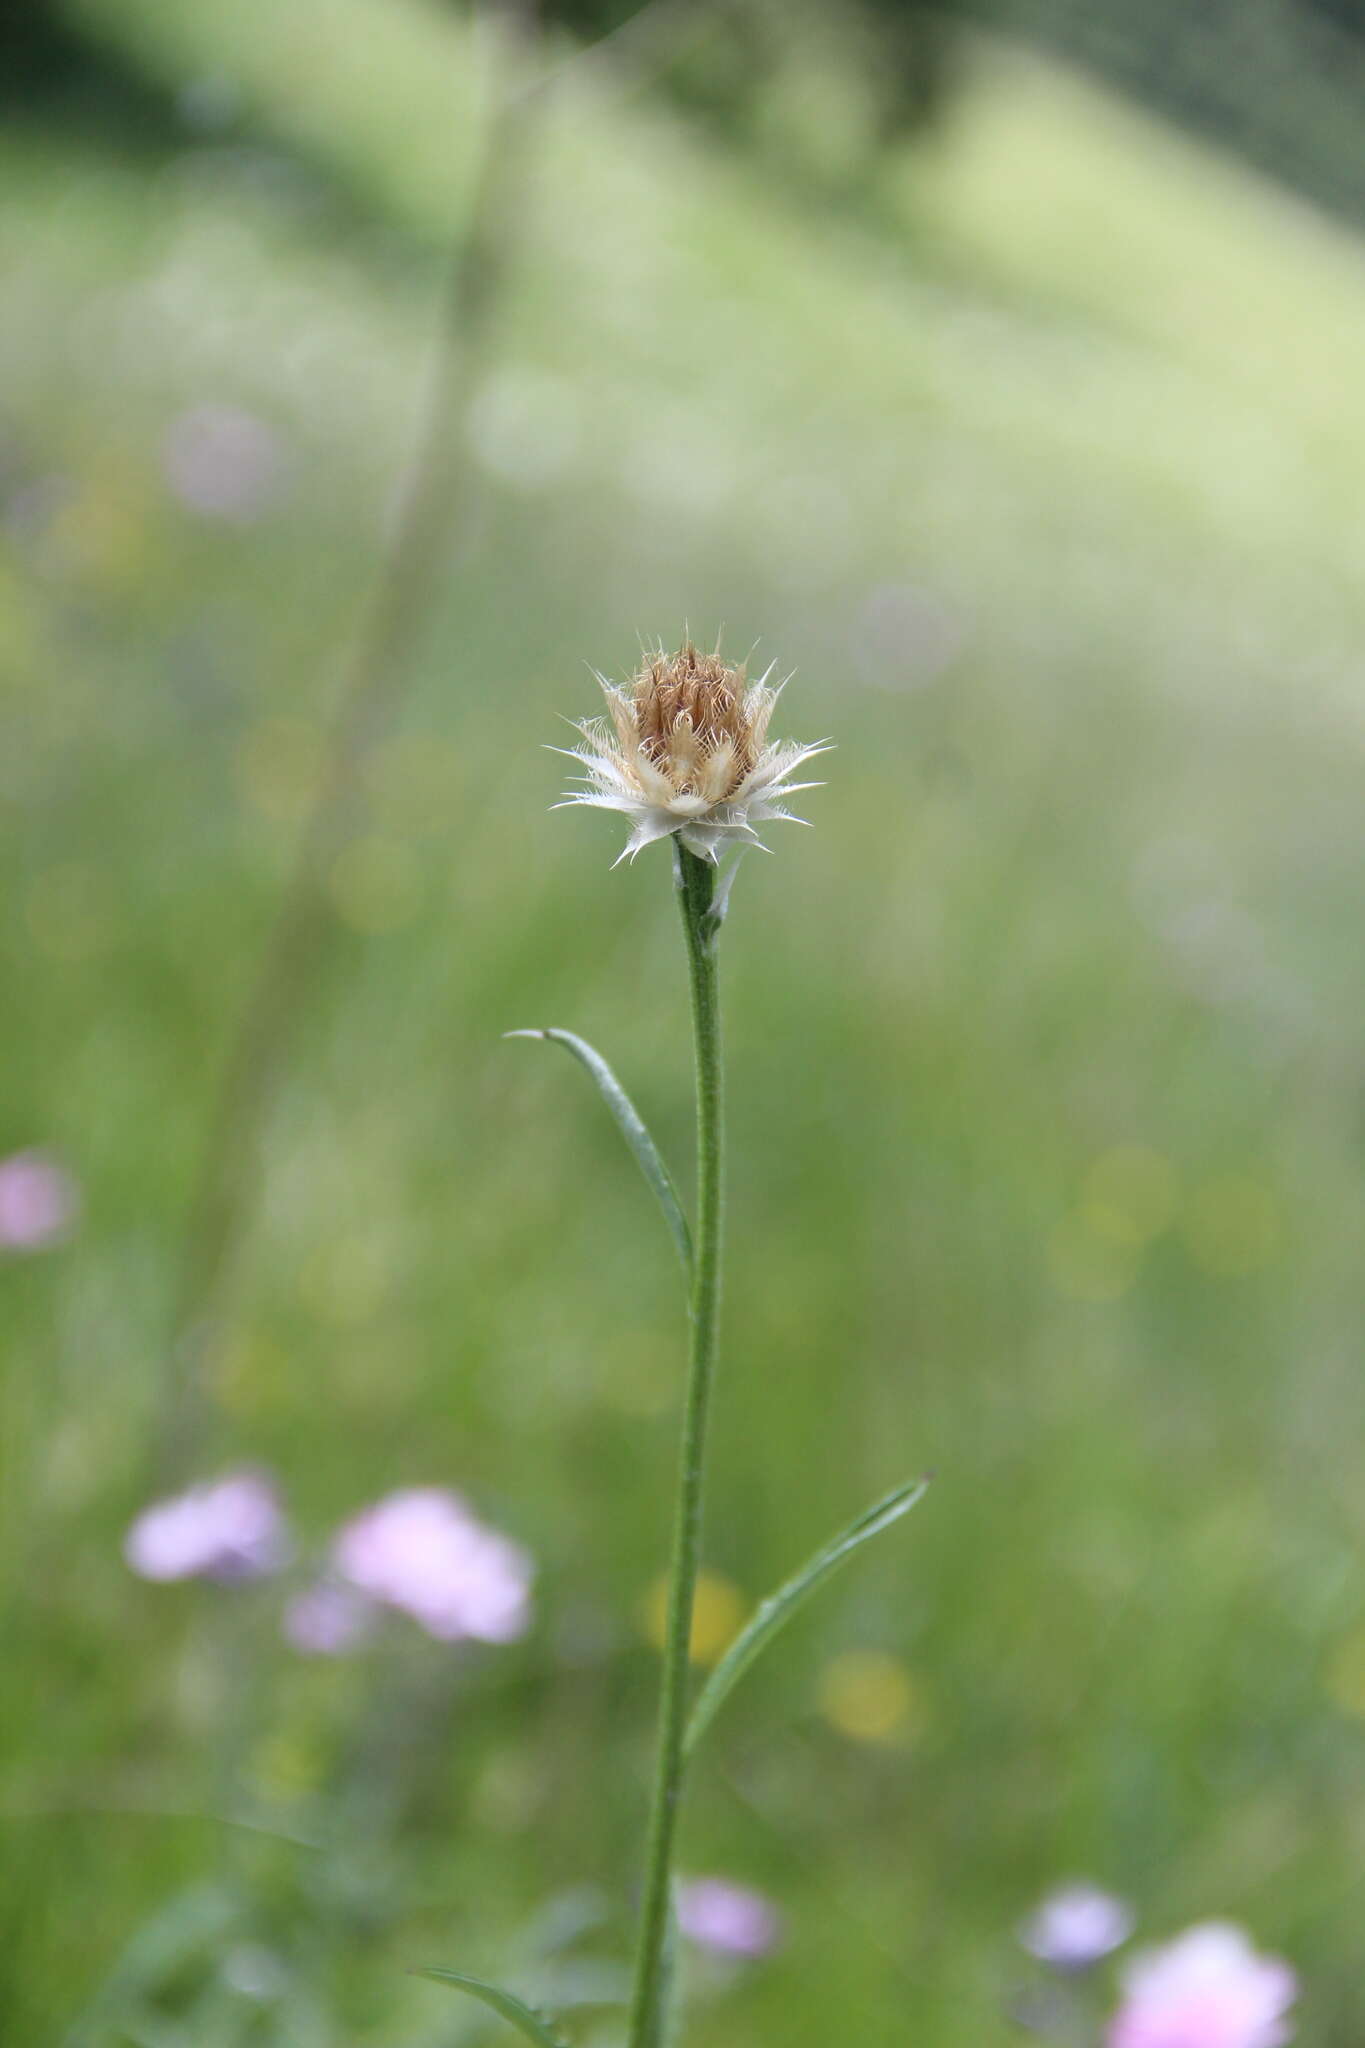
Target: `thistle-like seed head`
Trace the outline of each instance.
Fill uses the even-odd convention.
[[[766,719],[750,715],[745,706],[745,681],[742,670],[731,669],[716,655],[703,655],[688,642],[673,656],[656,655],[632,680],[630,707],[639,744],[655,766],[664,772],[679,795],[703,795],[713,801],[731,796],[754,767]],[[618,733],[625,739],[624,720],[617,720]]]
[[[588,720],[579,725],[585,744],[570,754],[583,765],[586,788],[566,796],[564,801],[620,810],[632,820],[632,833],[622,858],[631,857],[652,841],[676,832],[689,851],[715,862],[725,842],[758,843],[753,823],[792,817],[779,799],[817,784],[790,782],[792,771],[828,745],[770,744],[766,732],[780,690],[769,686],[771,669],[756,681],[688,641],[671,656],[661,646],[623,687],[598,676],[611,720]]]

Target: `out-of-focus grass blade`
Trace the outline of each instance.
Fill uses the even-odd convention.
[[[807,1599],[863,1545],[891,1526],[919,1502],[928,1487],[929,1478],[923,1478],[889,1492],[823,1546],[793,1577],[763,1602],[710,1675],[693,1708],[686,1736],[686,1755],[692,1754],[730,1690],[771,1640],[783,1628]]]
[[[140,2040],[134,2029],[141,2028],[148,2044],[159,2026],[165,2036],[154,2048],[176,2048],[170,2022],[158,2022],[150,2012],[159,1991],[176,1975],[209,1954],[221,1954],[241,1928],[242,1902],[224,1886],[208,1882],[183,1889],[138,1928],[79,2018],[61,2040],[61,2048],[96,2048],[105,2041]]]
[[[462,1973],[438,1967],[428,1967],[415,1971],[416,1975],[453,1987],[482,2002],[520,2031],[524,2037],[541,2048],[569,2048],[567,2044],[548,2018],[503,1989]]]
[[[565,1047],[590,1073],[660,1205],[686,1274],[690,1275],[692,1267],[691,1233],[672,1177],[646,1125],[606,1061],[586,1041],[571,1032],[550,1027],[512,1031],[503,1035],[508,1038],[529,1038],[555,1042]]]

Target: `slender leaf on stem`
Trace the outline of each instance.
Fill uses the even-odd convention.
[[[728,913],[729,901],[741,859],[747,849],[742,843],[737,849],[728,867],[721,875],[716,885],[709,912],[709,923],[712,934],[717,931]]]
[[[689,1276],[693,1265],[691,1234],[675,1183],[647,1127],[606,1061],[582,1037],[558,1028],[521,1029],[503,1034],[509,1038],[527,1038],[551,1041],[564,1046],[592,1075],[604,1100],[659,1203],[684,1268]]]
[[[925,1477],[888,1493],[826,1543],[792,1578],[761,1603],[752,1618],[711,1673],[693,1708],[686,1736],[686,1755],[691,1755],[729,1692],[774,1636],[785,1626],[807,1599],[861,1547],[896,1522],[920,1501],[930,1482]]]
[[[427,1967],[413,1974],[459,1989],[488,2006],[506,2020],[538,2048],[569,2048],[567,2044],[548,2018],[503,1989],[462,1973],[437,1967]]]

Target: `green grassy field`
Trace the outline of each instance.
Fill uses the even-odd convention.
[[[611,874],[618,834],[592,814],[555,814],[557,719],[594,709],[587,663],[621,673],[643,635],[714,634],[799,671],[783,703],[793,733],[837,738],[827,790],[739,879],[726,945],[734,1233],[709,1533],[713,1568],[751,1602],[878,1489],[932,1467],[930,1499],[797,1625],[730,1706],[694,1783],[685,1864],[759,1885],[787,1915],[786,1947],[730,1984],[698,1979],[695,2048],[979,2047],[1012,2039],[1016,1919],[1054,1879],[1087,1872],[1135,1900],[1146,1935],[1233,1916],[1303,1971],[1307,2048],[1356,2048],[1365,1827],[1365,1443],[1360,1426],[1361,874],[1365,265],[1357,245],[1281,195],[1013,52],[986,51],[944,131],[887,161],[857,208],[821,202],[593,68],[570,69],[539,127],[491,352],[463,423],[476,539],[450,562],[401,721],[368,765],[366,809],[328,878],[335,927],[269,1108],[196,1470],[258,1460],[278,1474],[305,1549],[388,1487],[454,1483],[541,1560],[533,1637],[456,1663],[411,1632],[354,1661],[301,1660],[277,1642],[278,1591],[142,1585],[119,1555],[184,1381],[167,1339],[206,1117],[315,781],[329,710],[419,397],[448,233],[469,186],[480,57],[435,7],[337,0],[194,11],[153,0],[81,0],[163,77],[237,80],[239,127],[172,151],[19,124],[0,139],[7,554],[0,570],[8,898],[0,1150],[50,1145],[81,1177],[86,1212],[70,1245],[5,1265],[4,2034],[19,2047],[424,2048],[498,2036],[407,1967],[437,1961],[590,1993],[599,1980],[543,1961],[538,1907],[594,1887],[605,1915],[574,1956],[625,1953],[650,1754],[654,1664],[639,1616],[662,1559],[682,1344],[671,1248],[583,1075],[504,1029],[561,1023],[601,1044],[680,1163],[690,1127],[681,955],[663,853]],[[280,485],[253,521],[195,518],[166,486],[165,435],[203,402],[247,409],[279,437]],[[584,2007],[574,2040],[610,2044],[611,2013]]]

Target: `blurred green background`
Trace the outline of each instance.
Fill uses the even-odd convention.
[[[1132,1899],[1146,1935],[1231,1916],[1301,1968],[1308,2048],[1358,2048],[1365,1819],[1365,1456],[1360,1391],[1365,575],[1365,286],[1350,149],[1332,150],[1322,93],[1359,121],[1353,8],[1258,9],[1309,40],[1276,42],[1235,120],[1151,15],[1109,6],[1104,64],[1056,8],[969,21],[884,9],[651,8],[586,57],[599,10],[566,10],[522,62],[554,83],[518,101],[475,340],[457,349],[433,598],[352,757],[300,967],[277,950],[261,1045],[241,1025],[324,773],[339,696],[439,348],[447,253],[477,206],[501,64],[489,26],[432,0],[67,0],[16,42],[0,151],[1,651],[7,888],[0,1151],[48,1147],[84,1190],[70,1241],[5,1263],[2,2034],[18,2048],[426,2048],[504,2036],[407,1968],[442,1961],[588,2000],[567,2024],[579,2044],[616,2040],[601,1967],[626,1952],[649,1768],[655,1672],[643,1611],[662,1562],[683,1340],[669,1243],[585,1076],[502,1031],[554,1022],[600,1044],[682,1168],[691,1117],[681,949],[663,852],[613,873],[615,821],[560,812],[553,743],[647,639],[693,631],[795,669],[783,729],[838,740],[826,791],[739,878],[724,951],[733,1148],[730,1269],[709,1535],[716,1609],[750,1604],[878,1489],[932,1467],[930,1499],[803,1617],[727,1709],[694,1781],[684,1862],[766,1891],[788,1924],[782,1951],[738,1975],[696,1969],[695,2048],[1008,2042],[1025,1969],[1012,1930],[1043,1889],[1079,1871]],[[449,1483],[537,1555],[537,1627],[524,1644],[457,1657],[403,1628],[353,1659],[304,1659],[279,1641],[280,1586],[144,1585],[119,1550],[128,1521],[156,1493],[247,1461],[277,1476],[306,1562],[342,1518],[391,1487]]]

